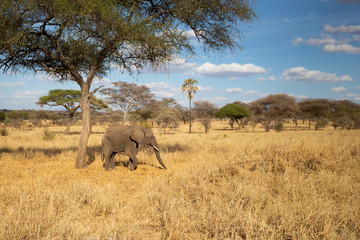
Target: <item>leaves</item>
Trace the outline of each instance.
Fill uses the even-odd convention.
[[[223,107],[216,113],[216,117],[222,118],[227,117],[236,119],[240,119],[244,117],[250,117],[250,112],[247,108],[246,106],[237,104],[228,104]]]
[[[65,89],[56,89],[54,90],[50,90],[48,95],[40,97],[38,102],[36,103],[42,107],[45,105],[52,106],[61,106],[65,107],[68,111],[75,111],[80,108],[79,103],[81,96],[81,91],[79,90]],[[107,104],[102,100],[101,99],[97,99],[95,96],[91,95],[90,99],[90,103],[92,108],[95,109],[100,110],[98,109],[108,108]]]
[[[186,93],[188,97],[189,101],[190,100],[194,98],[194,93],[196,93],[198,89],[198,87],[194,86],[198,84],[198,81],[194,79],[189,78],[184,81],[184,83],[181,88],[182,89],[182,93]]]

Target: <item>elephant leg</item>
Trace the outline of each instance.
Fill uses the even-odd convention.
[[[108,152],[110,153],[105,153],[105,170],[108,171],[113,170],[115,168],[114,157],[117,154],[113,152]]]
[[[136,170],[138,163],[138,159],[136,155],[138,151],[138,143],[132,142],[131,143],[127,145],[125,149],[125,153],[129,158],[129,164],[128,166],[130,171],[132,171]]]
[[[133,171],[137,169],[138,161],[137,156],[136,158],[136,154],[135,156],[129,158],[129,167],[130,171]]]
[[[130,171],[133,171],[137,169],[138,161],[137,155],[136,155],[138,151],[138,148],[135,148],[131,153],[129,157],[129,167]]]

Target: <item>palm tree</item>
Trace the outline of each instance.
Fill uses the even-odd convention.
[[[182,93],[186,93],[189,100],[190,119],[189,132],[190,134],[191,132],[192,121],[191,110],[191,99],[195,98],[194,97],[194,92],[195,94],[198,89],[199,88],[195,86],[193,86],[198,84],[198,81],[194,79],[189,78],[184,81],[184,83],[181,88],[182,89]]]

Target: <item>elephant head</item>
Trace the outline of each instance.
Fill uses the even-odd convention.
[[[133,141],[134,141],[139,144],[146,145],[153,147],[156,156],[159,162],[164,169],[167,169],[163,162],[162,161],[160,156],[160,152],[158,144],[156,139],[154,135],[152,130],[150,129],[138,126],[134,126],[131,131],[130,135],[130,139]]]

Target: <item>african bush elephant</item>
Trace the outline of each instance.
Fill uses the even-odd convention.
[[[152,146],[154,149],[157,158],[159,162],[164,169],[167,169],[160,157],[159,149],[157,141],[151,129],[144,128],[144,127],[135,125],[131,126],[126,126],[116,125],[108,128],[103,136],[102,141],[102,160],[105,161],[105,168],[107,171],[115,168],[114,157],[116,153],[123,152],[129,157],[129,168],[131,171],[136,170],[138,163],[138,159],[136,155],[138,151],[139,144]]]

